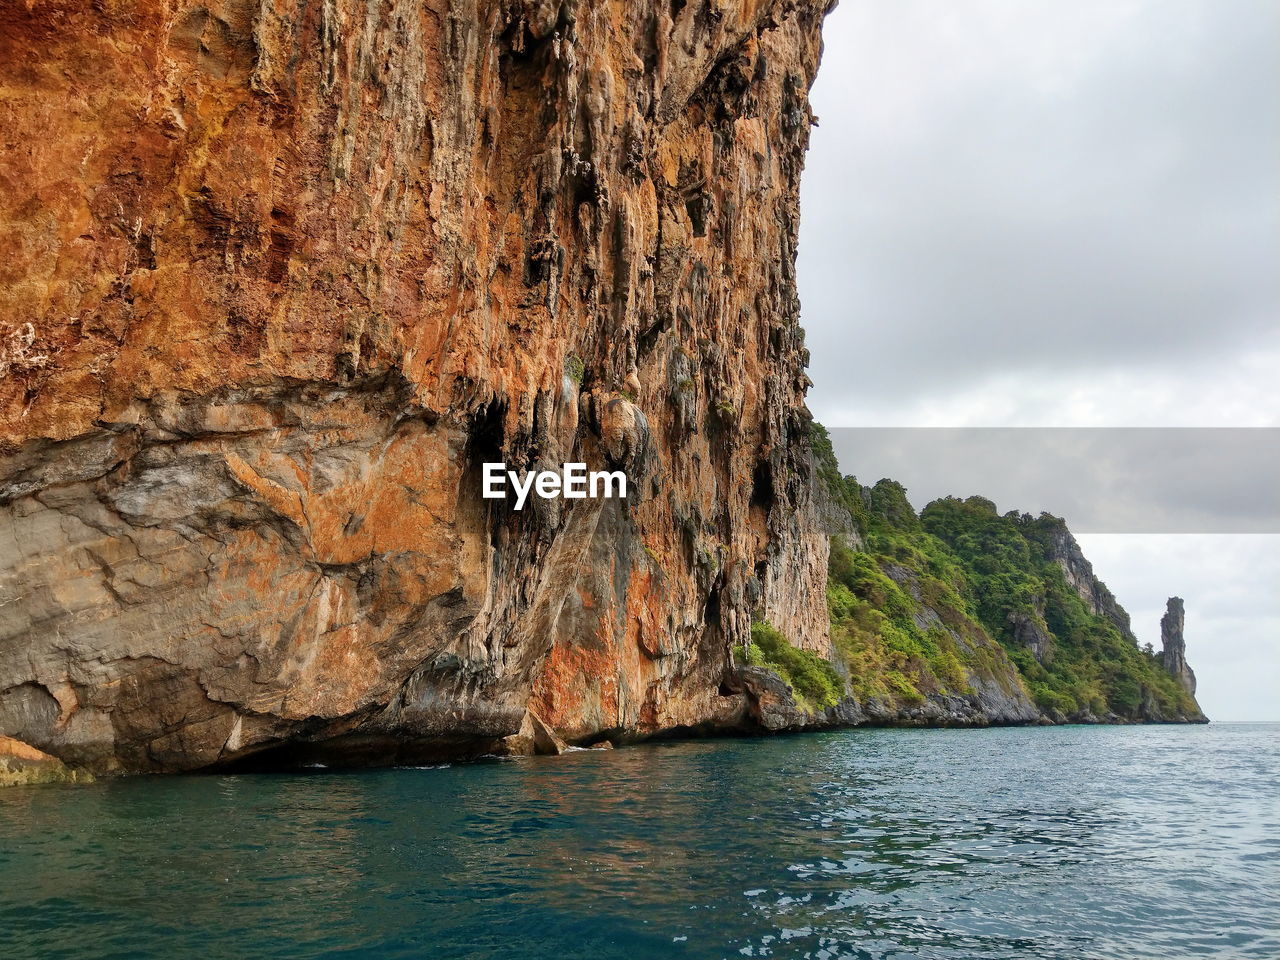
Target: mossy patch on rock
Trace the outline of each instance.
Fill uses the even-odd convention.
[[[77,783],[92,782],[94,778],[87,772],[69,768],[61,761],[21,741],[0,735],[0,787],[55,783]]]
[[[775,628],[767,622],[756,622],[751,627],[751,642],[739,648],[739,658],[745,665],[763,667],[774,672],[790,686],[798,703],[802,706],[816,710],[821,710],[836,704],[844,694],[844,684],[832,663],[815,653],[795,647]]]

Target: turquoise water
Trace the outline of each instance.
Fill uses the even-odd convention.
[[[0,790],[0,957],[379,957],[646,958],[650,957],[1083,958],[1280,958],[1280,725],[1214,725],[1206,727],[1080,727],[978,730],[861,730],[761,740],[698,741],[430,769],[133,779],[84,786]]]

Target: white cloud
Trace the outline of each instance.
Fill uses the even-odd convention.
[[[1280,427],[1280,333],[1255,349],[1204,361],[1150,366],[1134,363],[1090,370],[1047,371],[1031,377],[1018,370],[993,370],[975,381],[923,383],[916,395],[882,397],[846,392],[820,380],[810,393],[810,405],[818,419],[829,427],[884,425],[908,427],[974,426],[1179,427]]]
[[[827,21],[825,61],[812,97],[823,124],[814,132],[802,197],[800,277],[818,407],[856,414],[946,394],[972,408],[992,381],[1001,394],[992,403],[1093,381],[1083,402],[1124,426],[1123,415],[1158,416],[1170,403],[1144,394],[1168,390],[1172,377],[1195,392],[1217,391],[1225,424],[1253,397],[1274,397],[1268,365],[1280,351],[1280,167],[1280,62],[1273,49],[1280,9],[1265,0],[1082,0],[1068,4],[899,0],[841,5]]]
[[[1274,55],[1280,10],[1271,0],[1083,0],[1038,4],[1018,0],[859,0],[842,4],[827,20],[825,59],[812,98],[823,125],[814,131],[803,187],[799,275],[815,385],[809,400],[827,426],[1278,426],[1280,420],[1280,59]],[[1189,656],[1201,682],[1201,702],[1216,719],[1280,718],[1280,536],[1092,536],[1080,538],[1098,569],[1133,615],[1140,637],[1155,641],[1164,600],[1174,593],[1187,599]]]

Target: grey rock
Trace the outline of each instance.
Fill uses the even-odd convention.
[[[1161,620],[1161,660],[1165,668],[1189,694],[1194,696],[1196,689],[1196,678],[1186,659],[1184,633],[1185,620],[1184,601],[1178,597],[1168,598],[1166,611]]]

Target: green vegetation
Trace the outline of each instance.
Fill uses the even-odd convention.
[[[569,355],[565,357],[564,368],[565,375],[576,385],[581,386],[584,377],[585,367],[583,360],[575,355]]]
[[[827,589],[833,644],[848,669],[850,692],[860,700],[879,699],[901,704],[918,703],[930,694],[967,694],[974,677],[1008,683],[1010,660],[1039,709],[1056,718],[1117,715],[1128,719],[1194,713],[1198,709],[1150,650],[1139,649],[1131,635],[1103,612],[1094,614],[1067,581],[1056,555],[1069,535],[1062,520],[1048,515],[998,514],[993,502],[979,497],[935,501],[917,516],[900,484],[884,479],[868,489],[840,471],[826,430],[814,423],[811,434],[817,471],[834,501],[849,512],[852,534],[862,540],[857,550],[840,537],[833,538]],[[1018,625],[1041,638],[1039,661],[1018,632]]]
[[[925,533],[900,484],[886,480],[864,489],[853,476],[841,476],[826,430],[815,423],[812,436],[818,473],[835,501],[848,511],[854,531],[862,539],[861,549],[852,549],[843,537],[832,537],[827,591],[833,645],[848,669],[850,690],[857,699],[908,705],[921,702],[930,694],[963,694],[971,692],[970,676],[1004,673],[1001,652],[973,619],[963,595],[965,579],[961,564],[940,542]]]
[[[774,672],[788,684],[800,705],[812,709],[823,709],[838,702],[843,692],[843,682],[831,663],[816,654],[792,646],[780,632],[767,622],[752,623],[751,642],[737,650],[739,660],[747,665],[764,667]]]
[[[882,484],[873,489],[863,533],[864,549],[854,551],[840,538],[832,539],[828,583],[828,598],[833,643],[849,668],[851,689],[858,698],[910,704],[921,702],[929,693],[960,694],[970,693],[970,671],[991,672],[991,643],[972,620],[957,587],[963,584],[963,572],[937,541],[919,531],[917,519],[906,505],[905,494],[897,484],[888,489]]]
[[[1054,548],[1067,532],[1063,520],[1044,513],[1038,517],[1012,512],[1000,516],[991,501],[976,497],[963,500],[948,498],[930,503],[920,515],[924,529],[944,543],[964,564],[978,617],[997,640],[1004,644],[1024,677],[1035,701],[1044,711],[1068,715],[1088,712],[1100,717],[1110,712],[1135,720],[1155,707],[1164,716],[1197,711],[1193,700],[1162,667],[1156,656],[1139,648],[1131,636],[1103,613],[1094,614],[1067,581]],[[1014,637],[1014,624],[1020,620],[1037,624],[1052,638],[1051,653],[1040,662]]]

